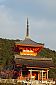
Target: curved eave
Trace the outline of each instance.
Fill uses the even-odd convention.
[[[17,43],[14,45],[19,46],[25,46],[36,47],[44,47],[44,44],[39,45],[41,44],[34,45],[28,44],[17,44]]]
[[[54,68],[53,62],[51,61],[46,61],[48,60],[40,61],[42,60],[38,61],[40,60],[33,61],[35,60],[29,60],[21,59],[17,59],[15,60],[16,64],[25,65],[29,67],[33,67],[42,68],[52,68],[50,67]]]

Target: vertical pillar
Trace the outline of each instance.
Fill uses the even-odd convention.
[[[47,80],[48,78],[48,69],[47,71]]]
[[[40,73],[38,71],[38,80],[40,80]]]
[[[30,71],[30,76],[32,79],[32,68]]]
[[[42,83],[43,81],[43,69],[42,71]]]
[[[30,71],[30,79],[32,79],[32,69],[28,71]]]

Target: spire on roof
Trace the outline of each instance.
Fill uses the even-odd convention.
[[[30,37],[29,36],[29,29],[28,18],[27,19],[27,27],[26,34],[26,38]]]

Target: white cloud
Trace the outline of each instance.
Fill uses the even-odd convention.
[[[13,37],[14,34],[15,36],[16,28],[18,28],[18,22],[13,20],[12,14],[11,16],[10,14],[10,10],[8,9],[3,5],[1,5],[0,8],[0,37],[9,38]]]

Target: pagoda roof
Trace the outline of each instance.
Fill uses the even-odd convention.
[[[35,60],[52,60],[52,58],[47,58],[39,56],[35,56],[27,55],[21,55],[15,54],[15,58],[20,59],[24,59]]]
[[[18,42],[15,42],[16,44],[21,45],[32,46],[44,46],[44,44],[38,43],[34,41],[29,38],[25,38],[25,39]]]
[[[54,65],[52,59],[53,58],[44,58],[36,56],[37,57],[31,56],[26,56],[15,55],[15,57],[17,56],[19,57],[15,58],[15,59],[16,64],[21,65],[25,65],[31,67],[44,68],[49,68],[54,67]]]

